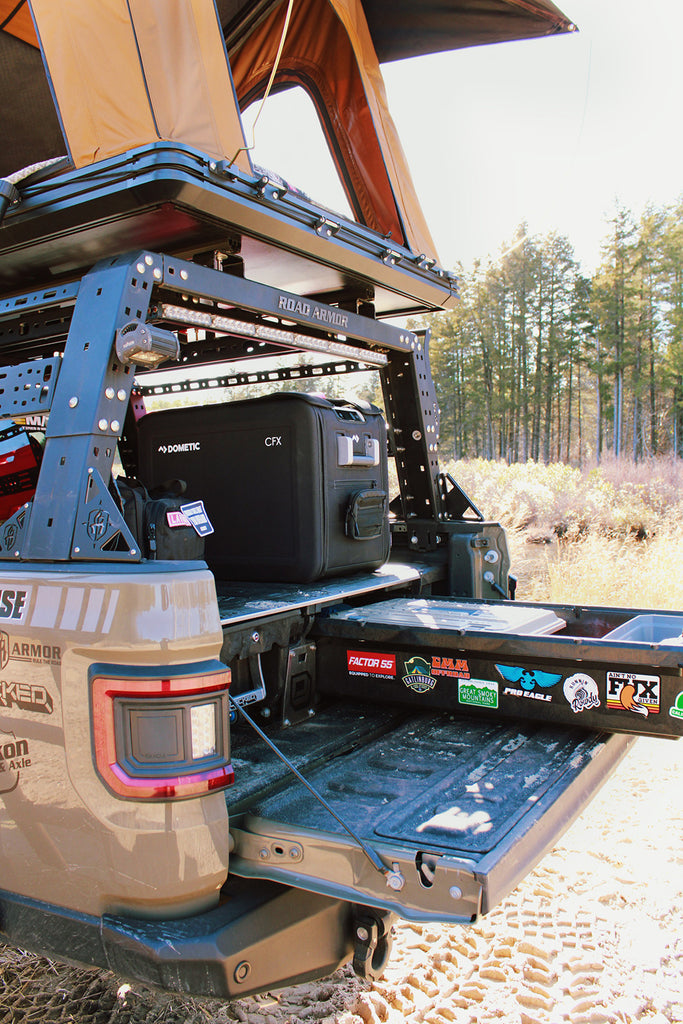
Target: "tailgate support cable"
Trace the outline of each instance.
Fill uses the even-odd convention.
[[[356,833],[336,812],[324,798],[309,782],[296,767],[256,723],[240,704],[230,696],[229,701],[235,711],[244,718],[249,725],[322,806],[329,812],[358,845],[376,870],[385,876],[387,886],[395,891],[400,891],[405,883],[405,879],[399,868],[398,864],[394,864],[391,870],[386,866],[377,852]]]

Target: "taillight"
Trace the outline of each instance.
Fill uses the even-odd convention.
[[[96,664],[89,670],[95,758],[98,772],[110,789],[119,796],[137,799],[170,800],[197,796],[232,785],[235,776],[230,762],[228,693],[231,671],[219,661],[171,667],[136,667]]]

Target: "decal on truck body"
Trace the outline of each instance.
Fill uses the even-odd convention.
[[[0,582],[0,620],[20,623],[24,621],[27,611],[31,595],[31,587],[24,587],[20,588],[10,585],[2,585]]]
[[[8,793],[16,789],[20,778],[20,771],[31,766],[32,760],[29,754],[29,742],[25,739],[17,739],[13,732],[0,731],[0,793]]]

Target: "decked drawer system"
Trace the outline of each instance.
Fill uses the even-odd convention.
[[[667,737],[681,736],[683,722],[678,712],[683,656],[683,613],[649,614],[632,610],[558,607],[540,608],[534,605],[458,601],[434,598],[383,601],[361,608],[333,610],[315,623],[320,692],[351,698],[371,697],[375,701],[471,713],[486,718],[515,718],[571,727]]]
[[[381,572],[299,588],[282,586],[265,595],[258,584],[222,585],[219,598],[225,638],[223,658],[258,667],[234,693],[235,701],[258,719],[290,766],[240,719],[232,733],[237,782],[228,795],[233,849],[231,871],[248,878],[266,878],[400,914],[408,919],[471,922],[502,899],[549,849],[609,775],[638,734],[678,737],[683,726],[681,614],[653,617],[625,609],[566,608],[418,596],[437,589],[445,574],[417,561],[408,566],[391,561]],[[299,638],[287,652],[280,689],[274,681],[272,652],[287,637]],[[237,608],[255,610],[248,624]],[[619,638],[636,630],[638,640]],[[304,775],[312,793],[292,769]]]

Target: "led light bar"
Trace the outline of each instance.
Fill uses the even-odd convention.
[[[387,366],[388,358],[386,354],[359,348],[339,341],[300,334],[261,324],[256,324],[184,307],[161,303],[155,310],[162,319],[212,331],[223,332],[273,343],[278,345],[310,351],[315,351],[360,361],[373,366]]]

